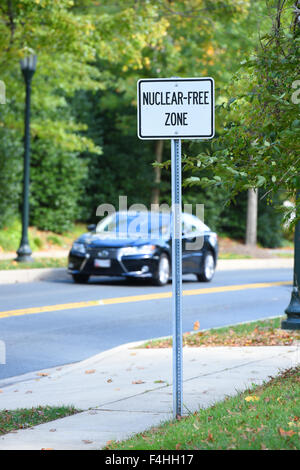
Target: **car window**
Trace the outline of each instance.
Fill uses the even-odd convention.
[[[190,214],[184,213],[183,216],[183,233],[187,234],[190,233],[202,233],[206,231],[209,231],[209,227],[202,222],[201,220],[194,216]]]
[[[162,236],[168,236],[170,233],[170,213],[154,213],[152,212],[146,213],[139,212],[135,213],[127,212],[121,213],[114,213],[106,217],[101,221],[98,224],[95,231],[100,234],[103,233],[108,233],[113,236],[120,237],[124,235],[127,236],[150,236],[153,238],[159,238]]]

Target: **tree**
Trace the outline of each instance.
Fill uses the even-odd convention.
[[[112,77],[111,86],[100,99],[106,119],[111,109],[116,116],[118,112],[117,125],[121,132],[118,138],[128,140],[129,135],[134,147],[141,148],[136,137],[136,83],[139,78],[178,76],[198,76],[211,75],[215,77],[219,94],[221,94],[233,71],[237,70],[240,61],[253,43],[253,34],[257,27],[258,16],[262,9],[263,2],[246,1],[240,4],[235,1],[184,0],[164,1],[153,1],[101,2],[101,6],[93,7],[94,11],[100,14],[104,12],[111,14],[118,10],[122,16],[129,6],[135,10],[135,16],[140,18],[146,5],[152,8],[152,15],[159,21],[164,21],[160,36],[156,43],[145,42],[140,51],[140,57],[137,61],[121,55],[116,61],[107,61],[99,63],[99,67]],[[152,176],[147,177],[147,188],[150,177],[152,186],[147,202],[157,202],[160,198],[165,199],[169,190],[169,175],[161,170],[160,166],[155,166]],[[169,153],[169,143],[155,142],[144,142],[143,146],[147,149],[147,156],[143,153],[150,164],[153,160],[158,162],[163,161]],[[132,147],[128,147],[128,160],[133,152]],[[137,198],[141,197],[136,187]],[[120,146],[123,152],[125,142]]]
[[[249,188],[247,194],[248,198],[247,199],[247,216],[246,231],[245,244],[249,246],[255,246],[257,242],[257,223],[258,201],[258,193],[257,189]]]
[[[24,86],[19,68],[18,59],[33,52],[38,54],[38,68],[33,80],[32,113],[32,166],[31,221],[41,228],[61,231],[70,226],[70,221],[80,215],[78,202],[83,194],[83,183],[86,179],[87,163],[80,157],[84,152],[94,156],[100,155],[101,149],[83,132],[86,128],[80,118],[76,120],[69,99],[79,90],[97,90],[105,88],[112,76],[94,65],[99,58],[115,62],[122,57],[133,64],[137,63],[140,59],[142,48],[147,44],[150,48],[163,34],[166,21],[152,16],[153,6],[145,5],[139,17],[135,16],[135,11],[132,6],[119,10],[95,13],[97,2],[92,3],[82,0],[3,0],[0,6],[0,78],[5,82],[7,91],[7,101],[0,123],[5,136],[0,143],[0,167],[5,168],[2,173],[1,204],[12,209],[0,214],[0,226],[7,222],[7,217],[14,214],[19,202],[19,181],[21,176],[18,165],[13,164],[15,159],[19,161],[22,157],[22,146],[14,144],[16,139],[22,141]],[[15,155],[7,159],[7,151],[16,148]],[[10,184],[15,184],[13,195],[10,189]],[[62,179],[59,175],[65,175],[69,182]]]
[[[263,197],[270,196],[271,192],[285,191],[288,196],[294,197],[298,184],[299,139],[298,137],[300,124],[298,104],[292,98],[293,87],[299,76],[299,13],[295,14],[298,2],[290,0],[267,2],[272,23],[270,32],[262,37],[257,52],[244,62],[243,67],[235,76],[232,84],[228,89],[228,100],[221,105],[218,110],[220,117],[226,124],[222,135],[212,143],[209,155],[201,154],[194,158],[187,158],[185,164],[194,174],[186,180],[186,184],[198,184],[208,187],[216,185],[226,187],[234,198],[240,191],[252,188],[264,188]],[[213,170],[211,178],[195,175],[200,167]]]

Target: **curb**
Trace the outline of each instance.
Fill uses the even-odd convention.
[[[122,344],[101,352],[82,360],[77,362],[59,365],[50,368],[38,370],[19,375],[6,378],[0,380],[0,388],[4,388],[20,382],[25,382],[33,380],[40,379],[38,380],[49,378],[48,376],[40,377],[36,374],[42,373],[49,374],[53,379],[71,373],[75,370],[80,369],[86,366],[91,367],[94,363],[106,358],[119,352],[121,352],[125,349],[132,349],[143,344],[150,340],[138,340],[140,341],[131,342]]]
[[[1,270],[0,272],[0,284],[7,284],[29,282],[48,280],[55,280],[60,281],[65,280],[69,280],[70,276],[67,272],[67,268],[37,268],[33,269]],[[220,271],[264,269],[278,269],[293,268],[294,262],[294,258],[267,258],[261,259],[246,259],[224,260],[218,260],[217,270]]]
[[[15,376],[10,377],[0,380],[0,389],[20,382],[25,382],[33,380],[46,378],[49,376],[42,377],[38,377],[37,374],[42,373],[49,374],[54,379],[67,374],[71,373],[75,370],[85,367],[92,367],[94,363],[102,360],[119,352],[121,353],[124,349],[134,349],[148,342],[152,341],[161,340],[172,337],[171,335],[169,336],[165,336],[135,341],[122,344],[96,354],[77,362],[59,365],[50,368],[38,370]],[[220,327],[201,329],[197,331],[190,331],[189,334],[196,334],[200,331],[218,330],[227,327],[240,325],[278,318],[278,315],[270,317],[263,317],[258,319],[220,326]]]
[[[294,258],[254,258],[252,259],[239,259],[229,260],[219,259],[217,265],[217,269],[221,271],[234,270],[260,269],[272,269],[293,268],[294,262]]]
[[[4,270],[0,271],[0,284],[11,284],[16,283],[31,282],[45,280],[60,280],[58,281],[69,279],[66,268],[37,268],[33,269],[26,269],[8,270]]]

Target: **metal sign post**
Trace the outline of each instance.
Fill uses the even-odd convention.
[[[182,375],[183,371],[182,362],[182,219],[181,214],[182,210],[181,195],[181,140],[177,139],[171,141],[171,175],[172,197],[172,305],[173,327],[173,417],[176,418],[182,415],[182,387],[183,379]]]
[[[172,307],[173,329],[173,413],[175,419],[182,415],[182,391],[183,377],[182,354],[182,220],[181,213],[182,209],[181,198],[181,139],[211,139],[214,135],[214,81],[211,77],[201,78],[179,78],[142,79],[137,82],[138,113],[138,124],[137,129],[138,137],[143,140],[157,140],[166,139],[171,140],[171,168],[172,190]]]

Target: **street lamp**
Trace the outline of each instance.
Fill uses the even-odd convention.
[[[296,330],[300,329],[300,297],[299,293],[300,285],[300,221],[298,221],[295,228],[294,243],[294,264],[293,287],[290,303],[285,311],[287,315],[287,320],[282,321],[281,325],[282,329]],[[297,193],[297,201],[300,201],[300,190]]]
[[[36,69],[37,55],[31,55],[21,60],[20,64],[25,83],[26,91],[25,114],[24,150],[23,198],[22,221],[22,236],[19,248],[17,251],[17,256],[16,261],[23,262],[33,261],[31,257],[32,252],[29,245],[28,236],[29,210],[29,185],[30,163],[30,108],[31,86],[31,81]]]

